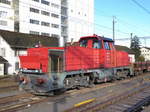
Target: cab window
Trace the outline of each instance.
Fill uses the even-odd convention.
[[[100,49],[101,47],[101,42],[98,40],[93,40],[93,44],[92,47],[95,48]]]
[[[87,47],[87,40],[82,40],[80,43],[80,47]]]
[[[105,41],[104,42],[104,47],[106,50],[110,50],[109,42]]]
[[[111,50],[115,50],[114,43],[111,42],[110,44],[110,48]]]

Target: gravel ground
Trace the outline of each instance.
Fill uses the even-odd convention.
[[[105,97],[113,92],[118,92],[118,93],[128,88],[132,85],[134,85],[138,83],[142,83],[142,80],[137,80],[129,83],[130,82],[126,82],[119,84],[115,85],[104,88],[98,89],[94,91],[91,91],[87,93],[81,92],[83,90],[71,90],[76,92],[73,92],[73,93],[69,91],[70,94],[66,96],[60,95],[61,96],[57,96],[57,100],[49,100],[45,102],[42,102],[38,104],[32,105],[28,104],[25,109],[20,110],[17,112],[61,112],[65,110],[74,106],[74,104],[76,104],[83,101],[94,98],[98,97],[105,98]],[[5,97],[22,93],[24,93],[17,90],[16,90],[14,91],[13,91],[5,93],[0,93],[0,97]],[[14,80],[9,80],[8,83],[5,79],[5,81],[0,80],[0,85],[2,86],[6,85],[4,86],[8,85],[6,84],[10,85],[14,83],[17,84]],[[142,112],[150,112],[150,111],[146,111],[147,109],[146,110]],[[150,77],[150,74],[147,76],[145,77]]]
[[[24,93],[23,91],[15,90],[13,91],[0,93],[0,98],[4,97],[11,96]]]
[[[18,84],[17,80],[15,80],[15,76],[10,76],[6,78],[3,78],[2,77],[0,78],[0,87],[7,87],[7,86],[16,85]],[[2,78],[2,79],[1,78]]]
[[[78,94],[70,95],[66,97],[61,97],[57,99],[59,100],[52,101],[42,102],[38,104],[34,105],[32,105],[28,104],[26,109],[18,111],[19,112],[61,112],[74,106],[74,104],[76,104],[83,101],[94,98],[99,97],[97,98],[102,98],[102,99],[106,97],[108,95],[109,98],[111,96],[109,96],[112,92],[116,92],[118,93],[122,92],[128,88],[130,87],[128,86],[134,85],[138,83],[143,83],[139,81],[131,81],[133,82],[129,82],[121,83],[121,84],[108,87],[97,90],[82,94]]]
[[[18,85],[18,82],[16,81],[14,76],[6,76],[2,77],[1,75],[0,80],[0,89],[2,87],[6,87]],[[8,91],[4,90],[6,91],[0,90],[0,98],[3,97],[5,97],[18,94],[23,93],[18,90],[12,90],[14,89],[10,90],[6,90]]]
[[[146,107],[145,107],[142,112],[150,112],[150,106]]]

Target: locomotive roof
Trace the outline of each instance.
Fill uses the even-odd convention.
[[[82,37],[79,39],[92,38],[97,38],[101,40],[113,42],[115,42],[110,38],[99,36],[94,34],[93,36],[88,36]]]
[[[58,38],[54,37],[43,36],[39,35],[34,35],[22,33],[8,31],[2,30],[0,30],[0,35],[12,48],[23,49],[30,48],[34,46],[40,42],[43,46],[48,47],[57,47],[59,45]]]
[[[103,37],[98,37],[101,39],[107,41],[114,42],[111,38]]]

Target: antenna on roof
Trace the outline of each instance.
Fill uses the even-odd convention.
[[[99,35],[93,34],[93,36],[97,36]]]

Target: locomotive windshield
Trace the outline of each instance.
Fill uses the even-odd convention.
[[[93,46],[91,47],[99,49],[101,48],[101,41],[97,40],[93,40]]]
[[[109,42],[105,41],[104,42],[104,46],[106,50],[110,50]]]
[[[88,40],[84,40],[80,41],[80,47],[87,47],[87,44]]]
[[[80,42],[80,47],[84,47],[93,48],[99,49],[102,48],[101,40],[99,40],[96,38],[89,38],[91,39],[87,38],[89,39],[82,39]]]

